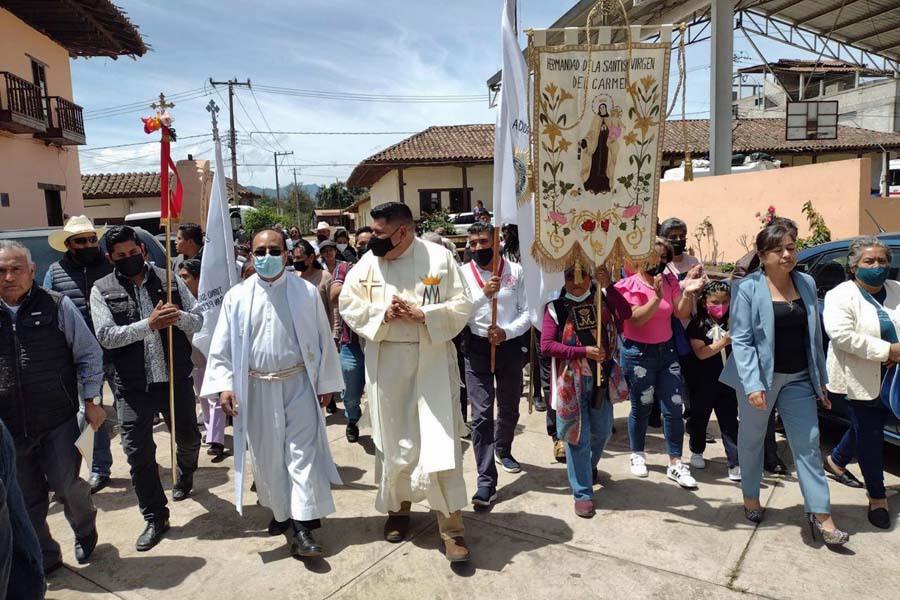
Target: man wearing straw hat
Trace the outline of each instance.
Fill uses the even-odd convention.
[[[99,238],[105,233],[105,227],[95,227],[87,216],[72,216],[63,229],[52,232],[48,237],[48,242],[52,249],[65,253],[63,258],[49,266],[42,287],[68,296],[80,312],[90,330],[94,331],[89,302],[91,288],[95,282],[113,271],[113,266],[103,255],[99,247]],[[92,466],[89,482],[93,494],[108,486],[113,461],[110,447],[109,422],[95,432]],[[115,371],[111,361],[105,352],[103,366],[104,378],[113,394],[114,404],[117,398],[117,390],[114,379]],[[102,407],[102,391],[95,401]]]
[[[191,492],[201,442],[196,420],[190,337],[201,328],[203,316],[194,313],[196,301],[180,278],[174,278],[175,286],[171,292],[171,303],[166,303],[166,271],[146,264],[146,250],[131,226],[116,226],[106,233],[107,255],[115,267],[113,272],[96,282],[91,292],[90,302],[97,339],[110,352],[116,371],[116,382],[122,396],[118,406],[123,448],[130,466],[132,480],[142,514],[147,524],[136,544],[137,551],[146,551],[156,545],[169,527],[167,501],[160,481],[153,437],[153,418],[160,412],[177,443],[177,482],[173,491],[173,501],[185,500]],[[169,364],[168,337],[162,331],[173,325],[172,365]],[[174,415],[170,414],[169,383],[171,372],[174,391]]]

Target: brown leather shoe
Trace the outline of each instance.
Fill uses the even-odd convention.
[[[400,543],[405,539],[409,529],[410,519],[409,515],[390,515],[387,519],[384,526],[384,536],[385,540],[391,543]]]
[[[470,552],[463,537],[461,536],[457,536],[444,540],[445,556],[451,562],[464,562],[470,560]]]
[[[557,462],[562,463],[566,463],[565,443],[559,439],[554,442],[554,457]]]

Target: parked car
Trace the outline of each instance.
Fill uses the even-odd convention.
[[[43,227],[14,230],[0,231],[0,239],[8,239],[17,241],[29,249],[36,267],[35,278],[38,283],[42,283],[45,275],[50,265],[62,258],[63,254],[50,247],[48,243],[48,235],[62,227]],[[150,233],[139,227],[134,227],[136,232],[147,250],[150,262],[157,266],[166,265],[165,249]],[[105,242],[101,237],[101,249],[106,253]]]
[[[848,278],[848,274],[846,270],[848,250],[851,238],[827,243],[799,251],[798,256],[798,268],[812,276],[816,283],[818,298],[818,306],[820,317],[823,310],[825,294]],[[830,411],[820,407],[819,411],[820,419],[840,422],[849,427],[850,420],[846,400],[843,396],[831,394],[832,407]],[[900,233],[884,233],[877,236],[891,248],[892,260],[889,273],[889,278],[900,281]],[[900,446],[900,422],[892,414],[886,423],[884,433],[885,441]],[[825,343],[827,348],[828,340],[826,335]]]
[[[466,212],[464,213],[449,214],[449,219],[454,223],[455,233],[457,235],[467,235],[470,226],[475,223],[476,219],[473,212]]]

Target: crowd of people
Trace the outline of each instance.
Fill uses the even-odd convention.
[[[204,319],[196,303],[203,256],[203,231],[195,224],[180,225],[173,265],[152,265],[138,234],[130,226],[96,227],[85,216],[73,217],[47,243],[64,254],[38,285],[30,251],[15,241],[0,241],[0,551],[0,584],[15,598],[42,598],[45,576],[62,566],[62,553],[46,522],[52,491],[74,532],[76,561],[88,563],[99,539],[92,495],[108,485],[112,466],[111,439],[118,432],[145,527],[136,540],[137,551],[151,550],[169,530],[169,505],[159,473],[153,432],[160,415],[177,443],[175,502],[190,498],[202,443],[216,460],[226,459],[225,428],[234,427],[235,505],[242,511],[247,454],[257,503],[272,510],[269,535],[286,534],[292,553],[308,559],[326,552],[313,533],[336,508],[330,488],[342,482],[329,447],[324,418],[343,406],[346,442],[358,444],[365,412],[375,447],[376,511],[387,514],[383,538],[393,543],[407,539],[412,503],[425,501],[435,513],[447,560],[469,560],[461,509],[497,503],[500,474],[522,471],[513,451],[526,372],[533,379],[534,408],[545,413],[554,459],[564,463],[577,517],[593,518],[599,461],[614,429],[613,405],[627,401],[630,472],[634,477],[648,477],[647,428],[662,427],[668,479],[685,489],[698,488],[691,469],[704,469],[711,413],[715,413],[725,452],[728,480],[740,483],[746,520],[759,524],[766,516],[759,494],[763,472],[786,473],[773,441],[776,410],[791,448],[811,530],[831,546],[850,540],[832,519],[827,474],[840,483],[867,489],[869,521],[877,528],[890,528],[883,474],[883,427],[892,407],[889,382],[900,364],[900,284],[887,278],[892,251],[876,237],[859,237],[849,245],[846,281],[826,294],[820,319],[815,281],[797,269],[797,227],[791,220],[776,218],[757,234],[753,265],[730,280],[709,277],[686,247],[687,224],[674,217],[661,223],[651,257],[613,274],[603,265],[577,264],[565,271],[563,288],[544,307],[541,323],[531,322],[516,232],[507,226],[499,247],[483,205],[468,232],[464,264],[453,244],[435,233],[418,236],[410,207],[393,201],[371,210],[372,224],[353,233],[319,222],[315,241],[303,239],[298,227],[262,229],[234,247],[242,281],[226,294],[208,353],[191,344]],[[816,404],[829,410],[834,394],[848,399],[852,425],[822,463]],[[470,439],[477,473],[476,491],[469,498],[462,474],[462,439]],[[86,427],[95,431],[88,481],[83,480],[76,441]],[[103,386],[111,391],[115,426],[106,421]],[[171,300],[166,292],[167,267],[174,271]],[[863,482],[847,468],[857,458]]]

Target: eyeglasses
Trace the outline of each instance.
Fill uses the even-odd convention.
[[[69,240],[73,245],[77,246],[81,246],[93,244],[97,244],[98,240],[97,235],[92,235],[94,236],[76,238],[76,237],[69,238]]]
[[[281,255],[284,249],[277,247],[259,247],[253,250],[253,254],[259,257],[263,257],[268,254],[276,257]]]

